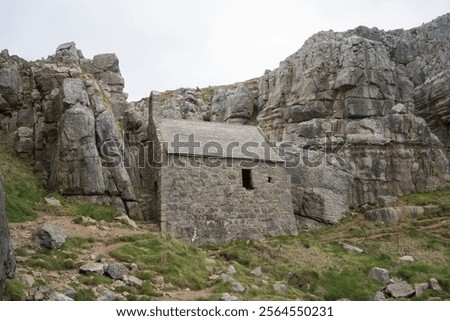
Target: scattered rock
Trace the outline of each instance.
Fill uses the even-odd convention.
[[[258,267],[254,269],[254,270],[250,272],[251,274],[257,277],[259,277],[263,274],[262,273],[261,267],[258,266]]]
[[[414,285],[415,295],[418,296],[422,295],[425,290],[429,288],[429,284],[427,283],[419,283]]]
[[[81,224],[86,225],[96,225],[97,223],[98,222],[94,219],[90,217],[86,216],[82,215],[84,216],[80,216],[81,218]]]
[[[401,298],[410,297],[415,294],[415,290],[405,281],[399,281],[394,283],[388,284],[387,289],[386,287],[386,292],[395,298]]]
[[[370,270],[369,275],[370,277],[382,283],[387,284],[390,282],[389,271],[386,269],[384,268],[374,267]]]
[[[377,291],[379,292],[376,292],[372,300],[375,301],[385,301],[386,299],[386,298],[383,292]]]
[[[44,247],[51,249],[56,249],[61,248],[64,244],[67,238],[67,233],[61,228],[51,223],[45,223],[39,226],[38,226],[33,234],[33,241],[34,241]]]
[[[344,249],[358,253],[362,253],[365,252],[361,249],[355,246],[344,243],[342,243],[342,245]]]
[[[239,299],[238,297],[230,295],[229,293],[223,293],[221,300],[222,301],[238,301]]]
[[[28,288],[31,288],[35,282],[35,278],[34,280],[33,276],[26,274],[21,274],[17,276],[18,280],[22,283]]]
[[[45,203],[52,206],[56,206],[58,207],[62,206],[61,202],[57,199],[53,197],[47,198],[48,197],[44,198]]]
[[[57,292],[61,293],[69,297],[70,298],[75,299],[77,292],[75,289],[68,285],[64,283],[59,283],[52,287]]]
[[[407,255],[405,256],[403,256],[399,258],[399,260],[404,261],[410,262],[414,262],[415,261],[414,257]]]
[[[125,283],[121,280],[115,280],[112,284],[112,286],[113,288],[125,286]]]
[[[220,276],[220,278],[225,282],[227,282],[231,283],[233,290],[234,291],[238,293],[242,293],[246,290],[244,286],[239,282],[234,279],[234,278],[227,274],[222,273]]]
[[[155,285],[161,287],[165,284],[165,281],[164,276],[160,275],[157,275],[154,279]]]
[[[125,275],[123,279],[124,283],[127,285],[137,288],[141,288],[143,283],[143,281],[138,278],[134,276],[131,276]]]
[[[110,277],[115,280],[122,280],[124,276],[128,274],[129,272],[128,268],[124,265],[121,263],[112,263],[111,265],[110,263],[106,271],[106,274]]]
[[[51,290],[49,286],[38,286],[34,294],[34,301],[42,301],[49,298],[50,295],[52,291]]]
[[[346,298],[341,298],[336,301],[350,301],[350,299]]]
[[[114,292],[102,286],[97,289],[98,296],[97,294],[96,302],[97,301],[114,301],[116,300],[118,295]]]
[[[431,278],[429,281],[429,288],[437,291],[442,291],[442,288],[439,283],[435,278]]]
[[[49,301],[74,301],[74,300],[66,295],[63,294],[55,291],[50,294]]]
[[[102,263],[89,263],[82,265],[79,269],[80,273],[95,273],[101,275],[103,275],[105,271],[105,265]]]
[[[103,255],[97,252],[93,252],[95,253],[92,253],[89,257],[92,261],[97,262],[101,262],[103,258]]]
[[[210,276],[209,275],[209,280],[214,281],[218,280],[220,277],[219,275],[215,274]]]
[[[212,258],[206,258],[205,261],[206,264],[216,264],[216,260]]]
[[[278,282],[273,285],[274,290],[278,293],[285,293],[288,289],[288,288],[285,284]]]
[[[232,288],[234,292],[239,293],[244,293],[246,289],[240,282],[236,281],[235,281],[233,282],[232,283]]]
[[[126,215],[123,215],[116,218],[114,219],[121,222],[123,222],[122,223],[132,227],[132,228],[137,229],[138,229],[138,227],[136,223],[131,218]]]
[[[131,273],[136,272],[140,269],[139,268],[137,264],[135,263],[131,263],[130,266],[130,271]]]
[[[230,265],[227,271],[227,274],[230,275],[234,275],[236,272],[236,270],[234,266],[232,265]]]

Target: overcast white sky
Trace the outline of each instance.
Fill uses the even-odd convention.
[[[91,58],[97,53],[115,52],[119,58],[121,70],[126,82],[125,91],[130,94],[129,100],[137,100],[148,95],[151,89],[162,90],[178,88],[226,84],[261,76],[265,69],[274,69],[285,58],[299,49],[308,37],[321,30],[343,31],[361,25],[376,26],[382,29],[409,28],[420,25],[450,11],[450,0],[356,0],[320,1],[306,0],[278,0],[274,1],[254,0],[206,0],[184,1],[129,0],[125,1],[105,0],[74,0],[70,1],[52,0],[0,0],[0,50],[6,48],[11,52],[29,60],[33,60],[53,54],[59,43],[74,41],[86,57]]]

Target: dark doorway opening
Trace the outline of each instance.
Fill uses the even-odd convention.
[[[248,190],[250,190],[254,188],[253,185],[251,169],[242,169],[242,181],[243,187],[244,187]]]

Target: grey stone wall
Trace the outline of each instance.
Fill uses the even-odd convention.
[[[214,167],[201,164],[200,167],[188,166],[184,167],[180,164],[194,161],[192,157],[175,155],[169,155],[169,165],[161,168],[161,183],[160,187],[161,203],[161,227],[162,231],[196,244],[206,243],[211,244],[225,243],[235,239],[260,239],[266,236],[297,235],[296,223],[293,213],[290,189],[291,185],[289,176],[286,172],[283,163],[260,163],[251,169],[253,185],[253,189],[245,189],[242,182],[242,168],[251,168],[242,165],[240,160],[229,160],[217,159],[213,161],[222,162],[221,166]]]

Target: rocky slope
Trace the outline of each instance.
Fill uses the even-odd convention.
[[[14,250],[9,232],[6,215],[5,206],[5,194],[3,186],[1,170],[0,173],[0,302],[3,298],[4,284],[5,280],[8,278],[14,277],[15,269],[15,261]]]
[[[258,125],[273,142],[277,143],[288,162],[288,170],[292,176],[294,207],[300,228],[308,228],[323,224],[335,223],[353,208],[367,204],[383,204],[395,201],[392,196],[442,188],[450,182],[448,151],[449,147],[450,91],[448,84],[450,60],[450,13],[412,30],[383,31],[376,28],[359,27],[345,32],[319,32],[308,39],[300,50],[283,61],[277,69],[265,72],[262,77],[231,85],[205,88],[183,88],[161,94],[162,114],[166,118]],[[113,204],[121,211],[135,217],[142,217],[140,210],[148,206],[146,193],[145,144],[153,138],[148,136],[148,102],[144,99],[138,102],[127,103],[117,57],[113,54],[103,54],[87,60],[72,42],[58,47],[55,54],[46,59],[28,62],[3,50],[0,56],[0,129],[17,132],[16,150],[21,155],[41,163],[48,189],[69,196],[86,198],[96,202]],[[101,166],[124,162],[129,166]]]

